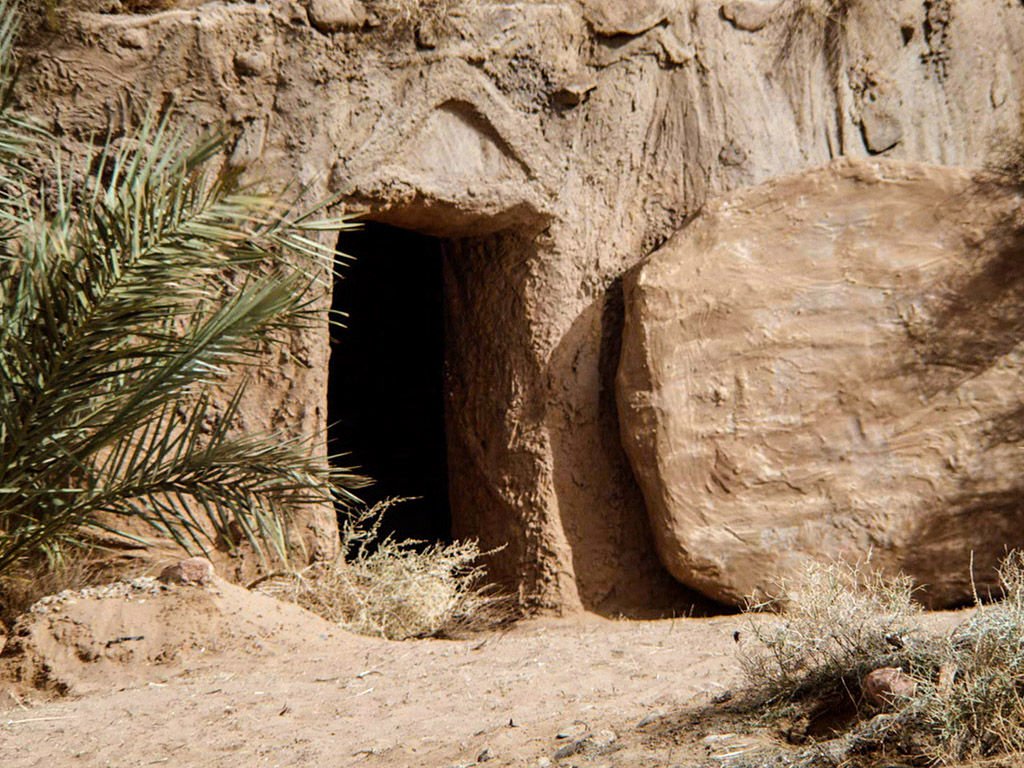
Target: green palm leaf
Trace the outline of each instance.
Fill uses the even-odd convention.
[[[298,213],[280,197],[241,186],[236,172],[209,170],[226,145],[223,135],[190,141],[166,119],[147,118],[133,135],[86,157],[64,159],[47,133],[10,113],[8,99],[16,70],[11,53],[17,25],[11,5],[0,0],[0,479],[0,573],[24,559],[88,537],[90,529],[133,537],[117,520],[138,520],[189,550],[206,550],[212,541],[237,544],[239,536],[264,555],[286,557],[289,516],[304,504],[351,503],[364,479],[315,455],[313,441],[271,433],[239,435],[232,430],[243,390],[237,390],[225,408],[214,410],[212,391],[233,369],[258,363],[266,346],[315,321],[314,300],[319,282],[332,270],[334,252],[308,233],[352,226],[344,219],[322,220],[312,212]]]

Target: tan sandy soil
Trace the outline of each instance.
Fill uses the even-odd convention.
[[[698,713],[737,680],[733,633],[748,620],[739,616],[649,621],[612,621],[591,616],[526,621],[507,631],[456,641],[426,640],[397,643],[349,635],[296,607],[220,582],[213,588],[185,587],[69,600],[33,617],[8,645],[0,670],[72,691],[59,699],[21,683],[0,684],[0,765],[10,768],[34,766],[472,766],[623,766],[726,765],[725,756],[772,738],[771,732],[750,733],[743,723],[727,725]],[[591,737],[574,752],[572,744],[588,732]]]
[[[486,748],[493,757],[487,765],[535,765],[572,740],[555,738],[560,731],[577,735],[588,728],[600,742],[616,732],[617,750],[638,721],[650,714],[672,711],[721,691],[735,675],[732,634],[740,618],[616,622],[592,617],[524,622],[507,632],[454,641],[427,640],[397,643],[351,636],[294,607],[221,583],[213,590],[181,587],[168,594],[83,598],[33,619],[31,640],[36,676],[42,663],[52,681],[72,688],[70,698],[51,700],[23,686],[9,686],[0,699],[0,766],[192,766],[441,766],[473,764]],[[668,765],[674,756],[664,753],[658,761]],[[30,664],[19,654],[22,671]]]

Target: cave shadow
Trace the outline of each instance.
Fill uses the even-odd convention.
[[[407,501],[390,506],[384,515],[381,533],[405,541],[448,542],[452,540],[444,414],[444,316],[442,274],[445,245],[442,240],[368,220],[358,229],[341,233],[338,250],[353,259],[339,262],[339,274],[334,281],[331,309],[344,327],[332,327],[327,394],[328,448],[331,455],[346,454],[339,462],[356,465],[375,482],[359,492],[362,500],[371,506],[393,497],[409,497]]]
[[[927,314],[930,319],[920,343],[922,367],[940,374],[932,377],[932,391],[949,389],[988,368],[997,360],[1013,350],[1024,338],[1024,230],[1013,220],[1005,219],[988,231],[977,259],[963,270],[932,304]]]
[[[608,617],[651,618],[734,613],[736,609],[716,602],[677,581],[662,564],[657,553],[643,496],[634,476],[621,440],[615,388],[625,316],[624,295],[621,276],[578,315],[550,358],[548,369],[549,382],[567,382],[561,390],[552,392],[551,415],[548,422],[554,460],[553,476],[562,526],[569,545],[581,601],[586,609]]]
[[[978,492],[965,491],[953,498],[941,512],[929,515],[911,531],[911,539],[919,543],[908,550],[900,565],[909,572],[929,572],[939,574],[933,583],[921,585],[914,597],[929,609],[954,609],[973,604],[973,599],[964,600],[963,595],[975,595],[984,602],[997,598],[1000,592],[998,569],[1003,559],[1013,550],[1024,550],[1024,481],[1014,481],[1003,489]],[[935,562],[944,564],[940,573],[935,567]]]
[[[1014,205],[996,216],[973,245],[973,257],[961,266],[945,288],[926,305],[924,330],[914,335],[911,351],[901,372],[917,374],[928,398],[951,391],[995,366],[1024,342],[1024,214]],[[934,562],[944,562],[943,575],[933,584],[923,585],[918,598],[930,608],[962,607],[964,594],[975,594],[986,600],[999,592],[997,569],[1009,550],[1024,549],[1024,481],[1014,475],[1005,479],[1004,487],[978,490],[968,483],[939,510],[931,510],[911,531],[911,540],[917,542],[904,559],[903,566],[910,571],[935,571]],[[988,418],[982,426],[981,453],[1024,441],[1024,391],[1020,392],[1019,402]],[[997,205],[1011,192],[1022,193],[1021,175],[1002,171],[975,183],[954,201],[954,207],[976,211],[979,201]]]

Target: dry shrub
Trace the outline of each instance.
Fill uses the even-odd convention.
[[[396,34],[410,31],[422,26],[429,26],[437,30],[447,29],[451,27],[453,15],[476,4],[477,0],[370,0],[367,4],[387,32]]]
[[[978,605],[974,613],[945,637],[923,631],[921,610],[913,603],[909,579],[889,579],[843,565],[813,566],[788,589],[780,621],[768,628],[752,623],[755,648],[745,648],[740,658],[749,683],[752,703],[815,702],[844,690],[861,710],[845,739],[848,747],[873,765],[871,758],[896,755],[915,764],[958,765],[970,760],[999,760],[1001,765],[1024,765],[1024,554],[1012,552],[999,568],[1002,592],[997,603]],[[859,695],[860,682],[867,672],[880,667],[899,667],[916,679],[916,694],[896,703],[893,711],[879,714],[866,706]]]
[[[1024,555],[1015,551],[1005,559],[1000,568],[1002,598],[999,602],[979,607],[971,617],[957,627],[945,643],[941,676],[922,678],[920,700],[913,703],[917,713],[915,726],[933,737],[929,751],[933,762],[948,764],[971,759],[1010,755],[1024,757],[1024,598]]]
[[[104,574],[104,567],[84,553],[67,553],[58,560],[41,559],[23,562],[18,568],[0,576],[0,630],[11,627],[18,616],[26,612],[41,598],[67,590],[77,590],[101,580]]]
[[[775,68],[785,80],[794,83],[803,82],[809,64],[824,56],[834,86],[838,86],[838,80],[842,75],[843,61],[846,43],[846,29],[850,17],[862,0],[785,0],[774,13],[774,17],[780,20],[778,27],[780,37],[775,62]]]
[[[381,521],[388,508],[402,499],[391,499],[351,517],[343,527],[341,552],[335,561],[315,564],[300,572],[275,577],[262,584],[261,590],[292,601],[356,633],[396,640],[429,637],[454,637],[507,624],[515,617],[512,601],[485,584],[485,572],[479,562],[484,554],[475,541],[460,541],[449,544],[436,543],[421,548],[422,542],[397,540],[380,536]]]
[[[913,586],[907,577],[888,578],[846,563],[814,564],[807,567],[797,579],[781,585],[782,598],[750,606],[754,610],[774,609],[781,612],[781,620],[769,626],[752,621],[753,648],[748,644],[741,650],[740,661],[751,689],[762,702],[798,699],[809,694],[829,694],[845,690],[856,691],[864,674],[878,667],[908,665],[912,660],[920,633],[918,623],[921,610],[912,600]]]

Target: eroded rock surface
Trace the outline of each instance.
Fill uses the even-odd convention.
[[[231,165],[310,189],[311,196],[341,195],[350,211],[446,240],[447,428],[454,534],[480,537],[484,548],[508,545],[494,556],[491,570],[534,604],[567,610],[688,609],[693,593],[678,589],[654,558],[643,502],[621,447],[613,392],[623,308],[619,278],[716,195],[846,156],[871,154],[954,165],[981,166],[997,140],[1018,134],[1024,62],[1024,6],[999,0],[854,3],[839,26],[815,15],[796,16],[766,0],[722,3],[691,0],[456,3],[448,23],[425,42],[371,25],[326,29],[313,7],[360,8],[359,2],[271,0],[259,3],[214,3],[144,16],[77,13],[25,55],[18,98],[73,144],[101,134],[151,104],[170,105],[186,124],[204,127],[226,122],[237,134]],[[323,433],[328,348],[326,319],[319,330],[295,336],[287,353],[254,373],[239,428]],[[296,521],[308,553],[329,556],[337,541],[332,510]]]
[[[995,588],[994,565],[1007,548],[1024,546],[1019,486],[1024,460],[1019,444],[1024,345],[1024,235],[1019,228],[1020,194],[960,170],[890,162],[840,161],[827,168],[779,180],[720,199],[626,279],[626,327],[617,385],[623,438],[644,492],[661,558],[677,578],[715,598],[735,605],[751,594],[769,592],[811,560],[862,560],[912,574],[933,606],[970,600],[972,555],[977,590]]]

